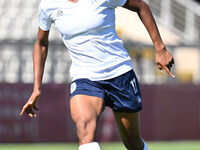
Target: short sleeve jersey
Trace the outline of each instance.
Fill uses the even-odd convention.
[[[41,29],[45,31],[50,30],[52,22],[61,34],[64,43],[68,49],[72,60],[72,64],[70,69],[70,73],[72,77],[72,80],[83,78],[89,79],[93,81],[104,80],[116,77],[132,69],[131,61],[130,57],[125,49],[124,49],[122,40],[118,38],[115,28],[115,8],[118,6],[123,6],[127,0],[80,0],[76,3],[71,2],[67,0],[41,0],[39,8],[39,25]]]

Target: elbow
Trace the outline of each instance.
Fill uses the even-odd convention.
[[[35,42],[35,46],[40,47],[48,48],[48,40],[44,40],[43,38],[43,40],[37,39]]]
[[[47,55],[48,49],[48,41],[44,41],[36,40],[34,46],[34,53],[42,53],[46,55]]]
[[[127,0],[126,5],[125,3],[124,8],[126,8],[132,11],[136,12],[140,12],[140,10],[148,6],[147,5],[143,0]]]
[[[43,30],[39,28],[38,35],[35,43],[36,45],[44,47],[48,47],[48,41],[49,31],[43,31]]]

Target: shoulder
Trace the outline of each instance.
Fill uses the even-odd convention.
[[[39,3],[39,8],[45,10],[46,9],[52,4],[53,0],[41,0],[40,5]]]

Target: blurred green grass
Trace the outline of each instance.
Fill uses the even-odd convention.
[[[76,143],[45,143],[27,144],[21,143],[17,144],[9,143],[1,143],[0,146],[0,150],[78,150],[78,144]],[[200,150],[200,141],[165,141],[159,142],[147,142],[149,149],[150,150]],[[100,143],[101,147],[102,150],[126,150],[122,143],[118,142],[120,143]]]

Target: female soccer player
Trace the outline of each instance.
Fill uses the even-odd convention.
[[[100,150],[100,146],[95,140],[95,133],[98,119],[103,111],[105,106],[109,106],[112,109],[117,122],[120,134],[124,144],[128,150],[148,150],[147,146],[140,135],[139,120],[139,112],[142,108],[141,100],[141,95],[137,79],[134,73],[128,53],[124,48],[121,40],[119,39],[115,30],[115,8],[120,5],[130,10],[137,12],[148,32],[155,46],[156,62],[160,70],[165,70],[170,76],[175,77],[169,70],[174,62],[170,53],[166,48],[161,38],[155,22],[150,10],[147,4],[141,0],[55,0],[41,0],[39,16],[39,29],[37,38],[34,47],[33,57],[34,69],[34,88],[31,96],[21,111],[21,115],[25,112],[31,117],[37,117],[33,109],[38,110],[36,104],[40,96],[43,72],[48,49],[48,37],[51,24],[54,23],[56,28],[58,29],[62,36],[64,43],[70,52],[72,63],[70,71],[72,78],[70,101],[71,116],[76,125],[79,142],[79,150]]]

